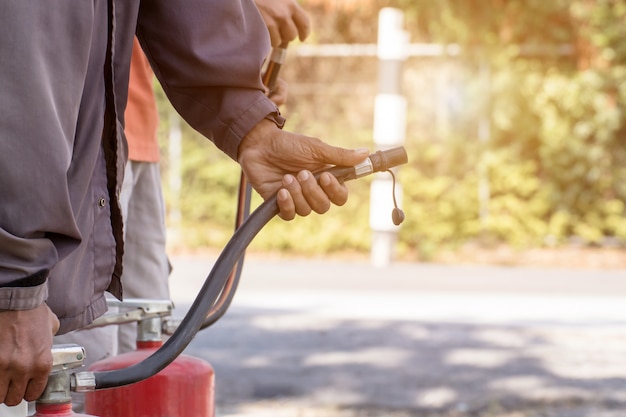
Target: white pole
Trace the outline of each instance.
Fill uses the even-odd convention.
[[[487,149],[487,145],[490,140],[491,134],[490,121],[489,116],[490,112],[489,108],[491,77],[491,72],[488,63],[483,63],[480,68],[480,76],[485,97],[488,99],[483,103],[478,125],[478,137],[484,149]],[[484,151],[478,167],[479,181],[478,189],[479,209],[479,219],[484,232],[489,218],[489,204],[491,196],[491,188],[488,173],[488,169],[485,152],[489,151]]]
[[[408,33],[403,30],[404,12],[394,8],[382,8],[379,14],[379,25],[377,53],[379,60],[379,92],[375,100],[374,123],[374,141],[378,149],[383,149],[398,146],[404,144],[406,133],[406,112],[407,106],[406,99],[401,95],[402,67],[407,55]],[[371,254],[371,262],[378,267],[383,267],[389,264],[393,258],[394,249],[397,239],[398,226],[394,225],[391,219],[391,213],[393,208],[392,199],[392,179],[388,173],[376,174],[371,187],[370,218],[370,224],[373,234]],[[396,196],[401,197],[401,187],[396,183]]]

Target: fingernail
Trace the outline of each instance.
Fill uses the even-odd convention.
[[[320,184],[324,186],[326,186],[330,185],[331,182],[330,177],[331,174],[327,173],[323,173],[320,177]]]
[[[302,171],[298,173],[298,178],[300,181],[304,181],[308,179],[309,178],[309,174],[308,171]]]
[[[294,177],[291,175],[288,174],[283,177],[283,183],[286,187],[294,182]]]
[[[367,148],[359,148],[355,150],[357,153],[361,154],[365,154],[369,155],[369,149]]]
[[[280,200],[286,200],[289,196],[288,191],[285,189],[280,189],[277,195],[277,198]]]

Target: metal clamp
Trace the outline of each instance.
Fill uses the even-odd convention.
[[[78,392],[89,392],[95,390],[96,383],[95,376],[94,372],[88,371],[78,372],[70,375],[70,387],[71,391]]]

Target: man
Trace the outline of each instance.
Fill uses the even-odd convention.
[[[279,216],[286,220],[316,212],[323,213],[333,204],[345,204],[348,190],[330,175],[323,175],[318,183],[310,173],[327,165],[355,165],[367,157],[367,150],[350,150],[332,147],[320,140],[280,130],[284,121],[275,105],[265,95],[259,76],[261,64],[268,51],[269,42],[262,18],[251,0],[216,0],[88,1],[58,0],[53,9],[36,0],[4,3],[0,21],[0,108],[2,116],[0,150],[0,345],[0,402],[10,405],[37,398],[43,390],[50,367],[52,336],[59,329],[60,334],[84,326],[106,310],[105,289],[121,297],[122,224],[118,199],[127,152],[122,130],[132,40],[135,32],[171,102],[190,124],[214,142],[221,150],[240,163],[250,183],[264,199],[278,191]]]

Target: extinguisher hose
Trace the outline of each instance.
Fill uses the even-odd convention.
[[[178,357],[188,345],[202,326],[207,316],[220,296],[226,281],[248,246],[261,229],[278,213],[276,194],[262,203],[257,209],[253,211],[239,228],[235,232],[220,254],[206,280],[189,310],[173,335],[154,353],[142,361],[126,368],[115,370],[94,372],[95,389],[101,389],[112,388],[127,385],[141,381],[154,375],[163,369]],[[353,167],[334,167],[326,170],[337,177],[341,182],[362,177],[375,172],[386,171],[393,167],[407,162],[407,155],[403,146],[383,151],[378,151],[361,164]]]
[[[219,320],[225,313],[229,307],[239,284],[244,263],[245,251],[244,251],[225,282],[224,286],[219,298],[215,303],[205,319],[200,329],[200,331],[210,326]],[[263,73],[262,80],[263,84],[267,87],[269,97],[273,94],[278,79],[278,75],[286,57],[286,50],[289,43],[284,43],[279,46],[272,49],[265,72]],[[239,228],[250,214],[251,187],[242,171],[239,185],[238,206],[236,215],[235,230]]]
[[[214,304],[199,329],[202,330],[212,325],[220,319],[227,311],[233,299],[241,278],[243,268],[245,253],[245,249],[225,282],[219,297]],[[250,206],[252,189],[243,172],[240,177],[238,203],[235,225],[235,231],[241,227],[250,214]]]

